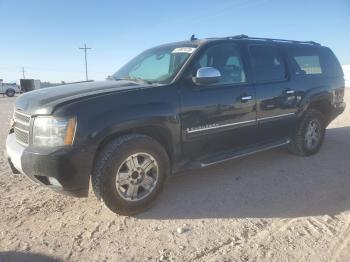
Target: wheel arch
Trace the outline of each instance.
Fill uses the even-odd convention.
[[[172,141],[172,136],[170,131],[166,127],[151,125],[136,127],[118,131],[111,133],[104,137],[99,143],[94,155],[94,161],[93,168],[94,168],[96,160],[99,154],[106,145],[113,140],[117,138],[125,135],[136,134],[144,135],[152,138],[162,145],[167,153],[171,164],[174,157],[175,151]]]
[[[328,125],[330,121],[332,113],[333,106],[332,105],[332,99],[331,95],[327,92],[323,92],[317,95],[311,96],[303,104],[299,113],[300,118],[307,110],[312,109],[318,110],[318,111],[322,113],[325,118],[326,124]]]
[[[325,118],[326,124],[328,124],[330,120],[332,113],[332,107],[331,102],[327,99],[323,98],[323,99],[316,100],[309,104],[308,108],[317,110],[321,112]]]

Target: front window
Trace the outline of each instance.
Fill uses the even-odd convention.
[[[197,47],[195,46],[185,46],[174,45],[170,46],[160,47],[148,50],[140,54],[129,62],[113,75],[113,78],[117,80],[123,79],[153,83],[167,84],[171,82],[184,64]]]
[[[237,84],[241,84],[246,82],[246,77],[240,53],[238,49],[235,45],[231,44],[220,44],[208,48],[205,52],[199,59],[195,65],[193,74],[195,75],[197,70],[204,67],[212,67],[220,71],[221,76],[219,82],[215,85]]]

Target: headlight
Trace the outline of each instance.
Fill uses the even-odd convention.
[[[76,125],[76,118],[64,118],[48,116],[39,116],[34,118],[33,135],[33,144],[39,146],[58,146],[71,145],[73,142],[75,133]]]

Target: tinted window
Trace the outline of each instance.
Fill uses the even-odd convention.
[[[277,81],[286,79],[286,70],[284,62],[280,53],[278,49],[273,46],[255,45],[250,47],[250,55],[256,81],[260,82],[273,81]]]
[[[298,46],[296,47],[289,47],[289,51],[294,70],[294,74],[299,75],[319,75],[323,73],[323,69],[321,66],[321,59],[320,54],[318,49],[313,47],[307,46]]]
[[[198,68],[205,67],[213,67],[219,70],[221,74],[220,80],[218,84],[233,84],[242,83],[246,82],[246,77],[241,58],[239,51],[234,45],[230,44],[221,44],[208,48],[205,52],[200,58],[195,65],[194,74]]]
[[[329,48],[322,48],[321,53],[321,66],[324,74],[325,74],[328,76],[343,76],[343,72],[340,64],[336,57],[333,53]]]
[[[293,56],[293,58],[296,63],[298,68],[297,69],[296,74],[322,74],[322,71],[320,63],[320,57],[316,55],[306,55],[302,56]]]
[[[335,76],[339,76],[343,75],[341,67],[337,59],[333,53],[329,48],[322,47],[308,46],[297,46],[295,47],[289,47],[289,51],[295,74],[298,75],[310,75],[308,76],[316,75]]]

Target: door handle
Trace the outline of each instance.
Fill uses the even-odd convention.
[[[294,94],[295,92],[295,90],[286,90],[285,93],[288,94]]]
[[[242,102],[246,102],[250,100],[252,100],[252,96],[242,96],[241,99]]]

